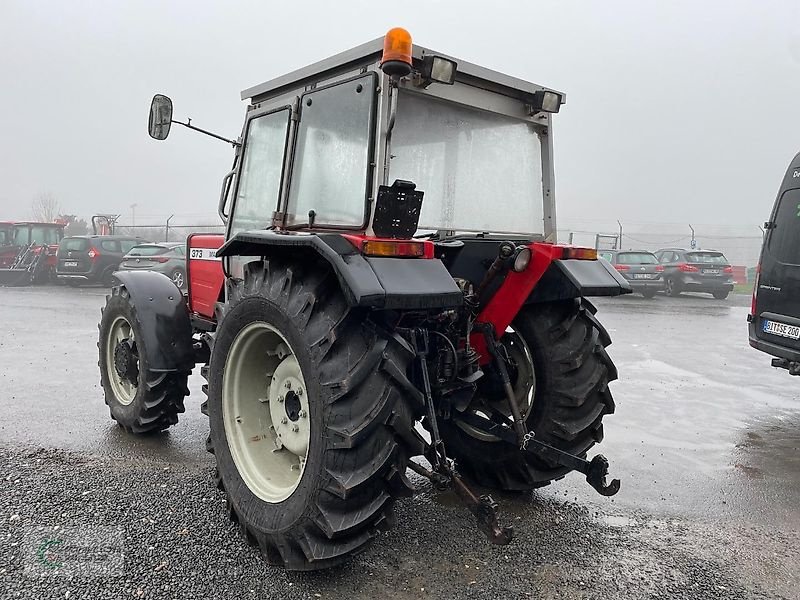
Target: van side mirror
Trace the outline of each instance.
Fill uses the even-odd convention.
[[[165,140],[168,136],[171,128],[173,107],[171,99],[165,95],[157,94],[153,97],[151,104],[148,125],[148,132],[151,137],[157,140]]]

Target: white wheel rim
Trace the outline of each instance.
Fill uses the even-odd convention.
[[[532,354],[529,347],[520,334],[513,331],[507,331],[506,336],[513,336],[511,342],[518,345],[516,353],[519,359],[524,356],[529,362],[530,368],[530,380],[513,382],[523,420],[527,420],[532,410],[534,397],[536,389],[535,380],[535,373]],[[487,442],[498,442],[502,440],[498,437],[487,433],[456,419],[457,426],[474,438]],[[504,401],[496,404],[495,408],[511,419],[511,410]],[[471,411],[476,415],[486,418],[492,417],[481,409]]]
[[[239,332],[232,344],[225,363],[222,388],[222,414],[226,438],[233,460],[240,475],[250,490],[264,502],[277,503],[288,498],[297,488],[304,472],[310,440],[310,419],[307,390],[301,368],[289,344],[278,330],[266,322],[256,322],[248,325]]]
[[[183,274],[181,272],[177,272],[173,274],[173,278],[172,279],[176,286],[180,288],[183,286],[184,282],[183,278]]]
[[[135,398],[138,387],[128,380],[120,376],[116,369],[114,352],[119,343],[126,339],[130,340],[131,342],[135,341],[135,336],[134,331],[127,319],[123,316],[117,316],[109,328],[109,332],[106,341],[106,368],[109,381],[115,397],[120,404],[125,405],[131,404]]]

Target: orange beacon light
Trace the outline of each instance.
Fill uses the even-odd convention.
[[[412,39],[410,33],[406,30],[402,28],[392,28],[386,34],[384,40],[384,48],[380,68],[388,75],[402,77],[410,74],[412,67]]]

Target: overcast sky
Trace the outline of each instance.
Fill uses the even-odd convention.
[[[151,141],[146,132],[147,109],[154,91],[173,97],[176,118],[192,117],[195,124],[232,137],[239,135],[245,106],[239,99],[240,90],[379,36],[392,26],[404,26],[421,45],[566,92],[568,100],[554,124],[559,225],[588,228],[620,218],[630,229],[647,229],[652,222],[670,229],[684,223],[717,224],[749,231],[765,220],[785,168],[800,146],[800,2],[754,1],[537,1],[379,2],[370,1],[302,2],[81,2],[0,0],[0,219],[29,217],[32,198],[45,191],[53,194],[67,213],[119,212],[129,216],[134,203],[138,222],[155,221],[175,212],[185,221],[213,222],[220,181],[232,162],[231,146],[177,127],[166,142]]]

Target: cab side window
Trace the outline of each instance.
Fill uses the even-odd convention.
[[[231,217],[230,236],[241,231],[263,229],[271,225],[273,214],[277,207],[280,194],[290,114],[290,110],[287,108],[252,118],[248,123],[238,184],[238,188]]]

